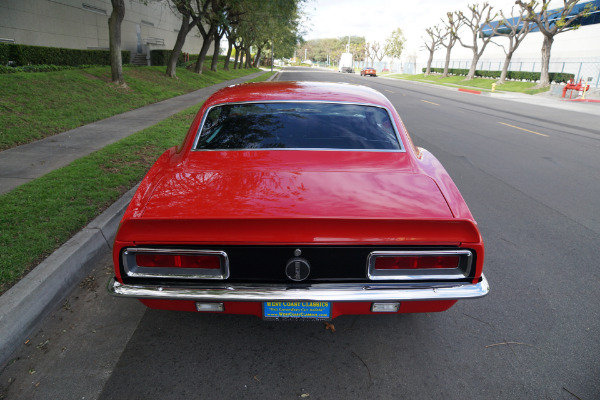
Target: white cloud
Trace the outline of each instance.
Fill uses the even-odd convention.
[[[378,40],[382,44],[394,29],[401,28],[407,40],[404,55],[415,54],[421,52],[420,56],[424,58],[422,49],[423,39],[426,35],[425,29],[440,23],[448,11],[468,11],[468,4],[482,4],[476,0],[422,0],[418,1],[394,0],[309,0],[304,4],[304,9],[309,19],[308,23],[303,27],[308,31],[304,39],[335,38],[351,35],[356,36],[364,36],[368,42]],[[531,56],[537,57],[542,43],[537,40],[539,35],[534,35],[526,40],[529,44],[528,48],[523,48],[522,53]],[[497,0],[488,2],[494,7],[494,12],[503,10],[507,16],[511,14],[511,10],[516,0]],[[470,59],[472,51],[457,44],[453,50],[453,57]],[[485,52],[491,56],[503,59],[502,49],[491,44]],[[556,0],[549,5],[553,8],[560,8],[564,4],[560,1]],[[567,36],[574,38],[582,35],[573,33],[569,35],[561,35],[560,42],[564,41]],[[599,27],[583,29],[597,34]],[[593,45],[592,53],[597,52],[600,45]],[[588,47],[590,42],[586,40]]]
[[[304,9],[310,19],[306,39],[340,37],[350,35],[365,36],[368,41],[376,40],[383,41],[398,27],[402,29],[407,39],[411,40],[418,39],[424,35],[425,28],[438,24],[448,11],[467,10],[467,5],[474,1],[456,0],[446,0],[402,1],[384,0],[373,1],[365,0],[309,0],[305,5]],[[493,2],[494,8],[510,11],[510,7],[514,4],[514,0],[501,0]]]

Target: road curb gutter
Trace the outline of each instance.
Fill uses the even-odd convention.
[[[474,94],[478,94],[478,95],[482,94],[482,92],[477,90],[468,89],[462,88],[458,88],[458,91],[468,93]]]
[[[44,318],[53,311],[71,291],[74,286],[88,274],[99,259],[112,249],[112,244],[121,218],[136,190],[137,185],[114,203],[99,216],[36,267],[28,274],[0,297],[0,369],[4,365]]]

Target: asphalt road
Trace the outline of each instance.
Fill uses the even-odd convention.
[[[325,329],[323,323],[265,322],[253,317],[209,315],[148,310],[135,301],[107,297],[103,287],[110,273],[110,258],[106,258],[19,353],[17,359],[0,374],[0,398],[19,399],[210,399],[233,398],[289,399],[400,399],[600,399],[600,272],[597,254],[600,246],[600,117],[406,82],[297,69],[282,73],[280,80],[341,81],[368,85],[384,93],[395,105],[415,143],[432,151],[442,162],[459,187],[480,226],[486,245],[485,272],[493,292],[482,299],[461,302],[445,313],[415,315],[345,316],[334,319],[335,333]]]

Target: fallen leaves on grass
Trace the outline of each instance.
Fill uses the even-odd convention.
[[[85,289],[91,292],[95,292],[98,286],[98,282],[97,282],[95,277],[91,275],[87,277],[80,283],[79,287],[83,289]]]

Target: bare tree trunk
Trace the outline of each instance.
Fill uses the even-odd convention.
[[[226,71],[228,71],[231,69],[229,68],[231,53],[232,55],[233,46],[231,41],[229,39],[228,41],[228,49],[223,69]]]
[[[217,72],[217,68],[218,64],[220,49],[220,41],[223,35],[219,35],[218,30],[216,30],[214,34],[214,46],[213,55],[211,63],[211,71]]]
[[[258,67],[259,67],[261,55],[262,55],[262,47],[258,48],[258,49],[254,59],[253,67],[257,68]]]
[[[125,12],[124,0],[111,0],[113,9],[110,17],[108,21],[109,29],[109,37],[110,57],[112,82],[117,83],[121,86],[124,82],[122,67],[121,42],[121,25],[124,18]]]
[[[179,56],[185,43],[186,38],[191,29],[198,23],[199,19],[193,20],[190,24],[190,19],[189,14],[186,15],[182,14],[182,21],[180,29],[178,33],[176,41],[173,49],[170,55],[167,65],[166,75],[173,78],[176,77],[176,67]]]
[[[425,76],[429,76],[431,73],[431,65],[434,55],[435,49],[434,51],[430,51],[430,54],[427,63],[426,71],[424,75]]]
[[[442,76],[442,78],[444,78],[448,77],[448,72],[450,60],[450,58],[452,46],[448,46],[447,49],[445,63],[444,70]]]
[[[502,72],[498,82],[499,84],[503,84],[505,82],[508,70],[513,54],[513,52],[506,53],[506,57],[503,66]]]
[[[473,57],[469,71],[465,80],[471,80],[474,78],[476,69],[477,67],[478,60],[480,59],[481,54],[479,53],[474,53]]]
[[[551,50],[554,38],[549,36],[544,35],[544,38],[542,50],[542,63],[540,81],[537,87],[544,87],[550,85],[549,74],[549,65]]]
[[[214,37],[214,34],[217,28],[215,24],[211,24],[211,25],[207,33],[201,25],[199,28],[201,33],[203,37],[203,42],[195,67],[195,72],[202,75],[202,71],[206,55],[208,51]]]
[[[175,79],[176,75],[176,67],[179,56],[180,55],[185,42],[185,39],[187,35],[184,31],[184,25],[189,25],[189,21],[185,22],[185,16],[181,28],[179,32],[173,49],[168,60],[167,65],[166,75]]]
[[[236,69],[240,68],[240,64],[242,61],[241,47],[237,46],[235,46],[236,53],[235,56],[234,65],[234,69]]]
[[[249,47],[245,50],[246,54],[245,60],[245,64],[244,68],[247,69],[251,68],[251,61],[252,59],[250,51],[250,47]]]

